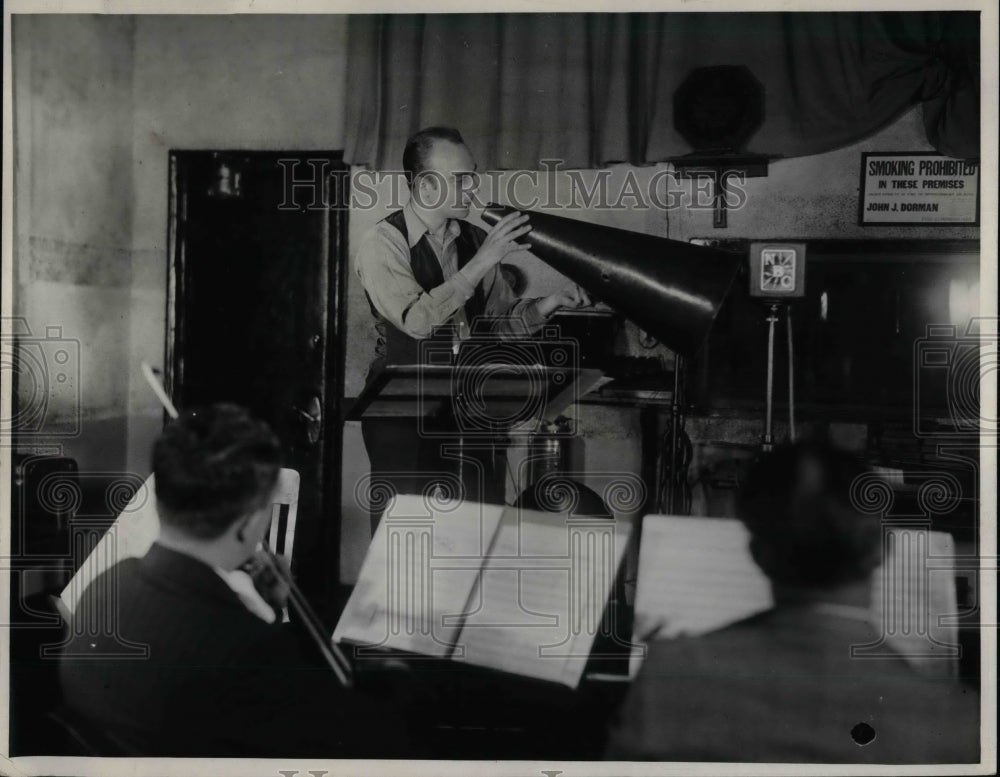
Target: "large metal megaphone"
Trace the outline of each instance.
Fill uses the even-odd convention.
[[[729,252],[533,211],[523,211],[530,216],[531,231],[520,240],[529,244],[533,254],[635,323],[672,350],[684,356],[692,356],[703,343],[737,273],[741,259]],[[490,227],[515,209],[490,203],[481,216]]]

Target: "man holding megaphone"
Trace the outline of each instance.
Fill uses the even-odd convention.
[[[587,294],[574,285],[556,294],[536,299],[517,299],[498,267],[507,255],[529,247],[516,241],[530,231],[529,215],[514,212],[506,215],[488,233],[467,222],[476,187],[477,165],[457,129],[433,126],[417,133],[408,140],[402,162],[411,197],[406,205],[378,223],[363,239],[356,258],[356,269],[375,317],[380,340],[378,354],[390,363],[418,363],[418,341],[435,336],[435,328],[451,323],[462,337],[478,316],[501,320],[499,335],[533,332],[559,308],[589,305]]]
[[[467,222],[476,187],[477,165],[458,130],[433,126],[414,134],[407,143],[402,161],[411,197],[405,206],[378,223],[363,239],[355,260],[355,270],[362,283],[374,317],[377,334],[376,356],[369,371],[369,380],[384,364],[421,364],[421,343],[434,342],[457,351],[458,342],[470,336],[476,319],[492,319],[491,336],[516,337],[535,332],[559,308],[574,308],[591,304],[586,293],[574,285],[556,294],[536,299],[518,299],[500,270],[500,262],[510,254],[529,247],[517,241],[531,230],[528,215],[512,211],[487,232]],[[383,472],[383,480],[397,492],[420,493],[426,484],[421,473],[441,468],[438,442],[421,441],[416,419],[382,419],[363,420],[362,429],[374,476]]]

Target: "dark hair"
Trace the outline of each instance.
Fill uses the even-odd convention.
[[[421,130],[409,138],[404,149],[403,160],[403,167],[408,185],[412,186],[415,177],[427,169],[427,161],[436,141],[446,141],[457,144],[464,144],[464,140],[458,130],[450,127],[438,126],[433,126]]]
[[[801,442],[779,447],[759,459],[751,468],[737,501],[739,515],[751,533],[751,547],[756,561],[772,581],[792,586],[823,588],[863,579],[878,565],[881,555],[881,528],[878,516],[862,513],[852,504],[851,489],[857,478],[868,470],[857,458],[824,442]]]
[[[245,410],[230,403],[188,410],[167,426],[153,446],[153,468],[158,511],[163,522],[190,535],[205,539],[218,537],[242,516],[263,506],[270,497],[276,483],[281,461],[281,449],[278,439],[264,422],[255,419]]]

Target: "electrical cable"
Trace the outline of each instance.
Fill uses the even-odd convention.
[[[767,319],[768,325],[767,365],[766,378],[765,417],[765,430],[763,438],[763,444],[764,450],[770,450],[773,443],[772,428],[773,394],[774,372],[774,353],[775,325],[777,321],[778,303],[771,303]]]
[[[795,442],[796,438],[794,394],[794,370],[793,347],[793,340],[791,306],[786,306],[786,321],[788,353],[787,357],[788,363],[788,388],[789,426],[789,438],[790,442]]]
[[[677,474],[681,497],[681,514],[688,515],[691,509],[693,493],[689,480],[689,474],[690,466],[693,460],[693,444],[689,436],[682,427],[679,432],[679,443],[682,449],[680,458],[681,462]]]

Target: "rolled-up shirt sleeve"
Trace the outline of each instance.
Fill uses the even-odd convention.
[[[355,270],[377,312],[399,330],[414,338],[425,338],[430,336],[434,328],[445,323],[473,295],[474,287],[462,273],[457,273],[440,285],[425,292],[413,275],[410,265],[410,254],[404,238],[398,231],[383,224],[379,225],[362,240],[355,261]]]

